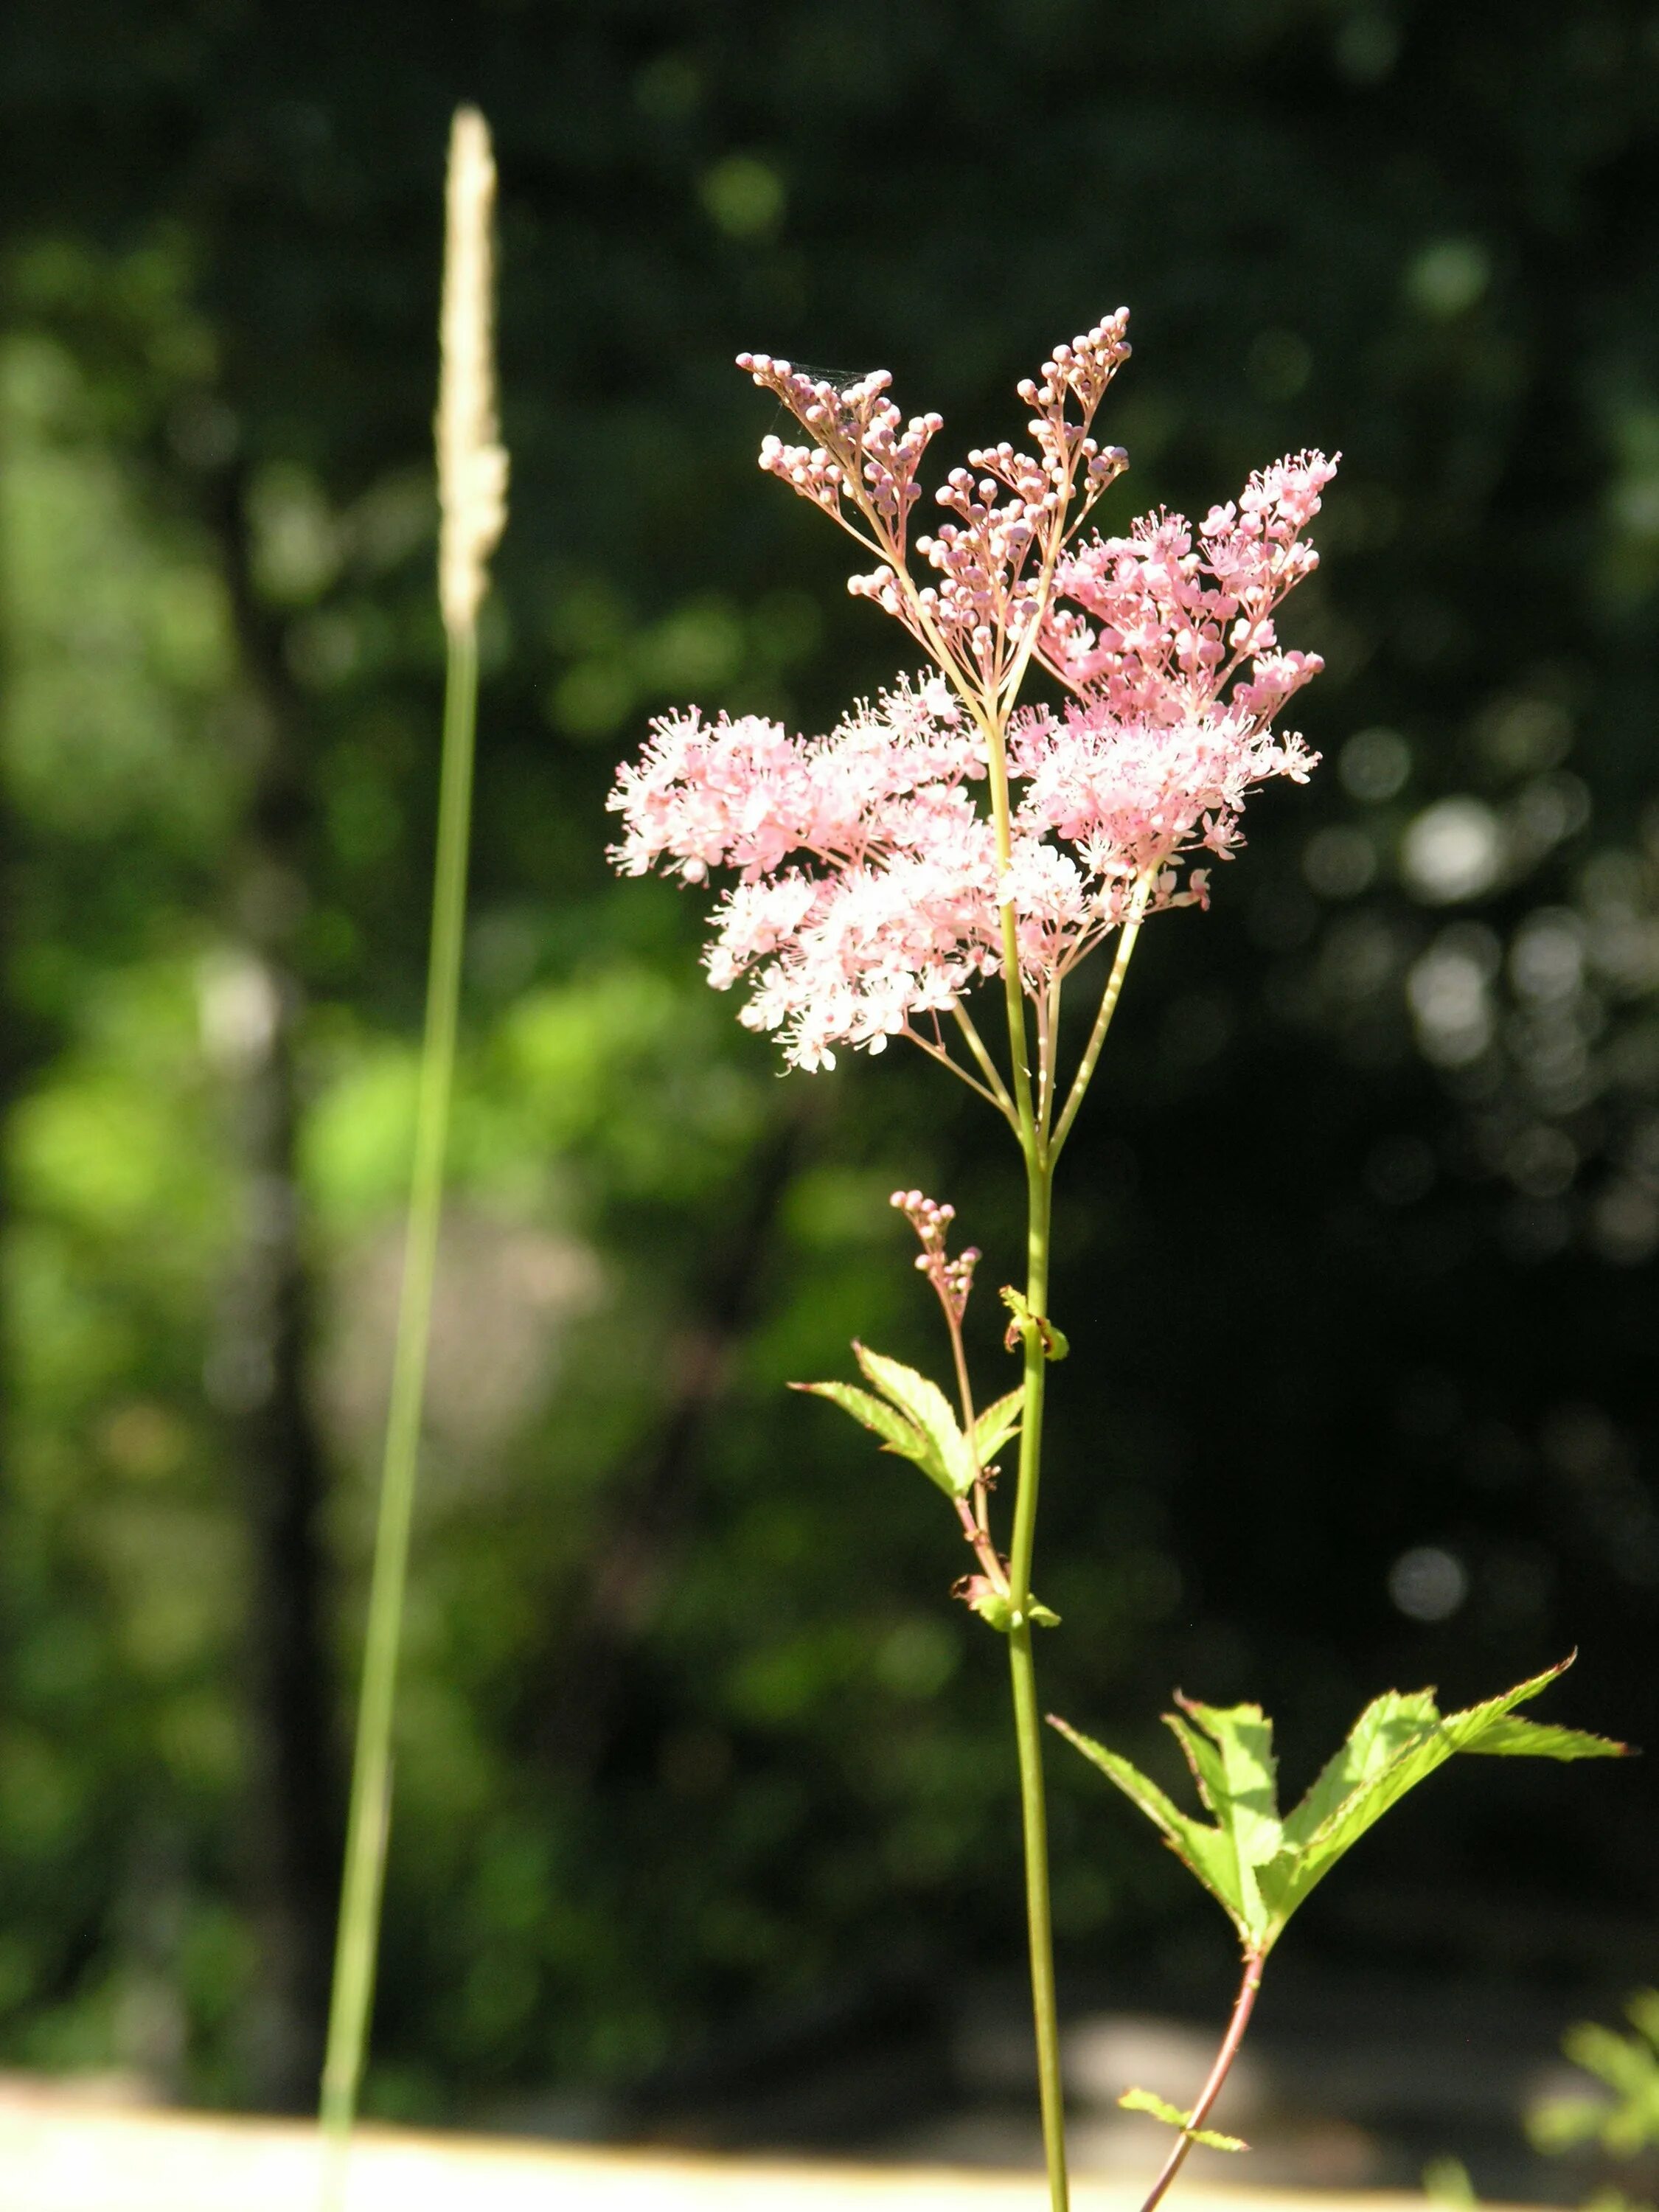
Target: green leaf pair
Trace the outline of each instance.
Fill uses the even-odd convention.
[[[1386,1693],[1369,1705],[1298,1806],[1280,1819],[1270,1722],[1255,1705],[1216,1710],[1177,1696],[1180,1712],[1164,1716],[1186,1755],[1211,1823],[1186,1815],[1131,1762],[1051,1716],[1051,1723],[1148,1816],[1170,1847],[1229,1914],[1248,1953],[1265,1958],[1297,1908],[1337,1862],[1401,1798],[1456,1753],[1572,1759],[1624,1755],[1628,1747],[1595,1735],[1515,1717],[1513,1709],[1536,1696],[1572,1662],[1570,1658],[1498,1698],[1450,1717],[1438,1713],[1432,1692]]]
[[[842,1382],[796,1383],[790,1387],[834,1402],[882,1439],[882,1449],[914,1462],[947,1496],[957,1500],[969,1495],[981,1474],[990,1468],[995,1455],[1018,1428],[1023,1391],[1012,1392],[977,1415],[970,1435],[963,1432],[945,1395],[936,1384],[903,1364],[872,1352],[855,1342],[853,1348],[862,1373],[881,1395]]]
[[[1235,2153],[1247,2150],[1248,2145],[1243,2139],[1210,2129],[1194,2128],[1191,2124],[1191,2115],[1178,2109],[1152,2092],[1140,2087],[1131,2087],[1116,2100],[1123,2109],[1143,2112],[1173,2128],[1195,2143],[1214,2149]]]

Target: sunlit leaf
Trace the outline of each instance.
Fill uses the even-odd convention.
[[[1158,1827],[1170,1847],[1224,1908],[1247,1943],[1257,1934],[1239,1885],[1237,1857],[1230,1840],[1218,1830],[1181,1813],[1165,1794],[1127,1759],[1079,1732],[1056,1716],[1049,1716],[1050,1724],[1107,1776]]]
[[[1475,1755],[1547,1757],[1559,1761],[1624,1756],[1629,1747],[1617,1741],[1583,1731],[1535,1723],[1512,1716],[1492,1724],[1477,1739],[1462,1747]]]
[[[835,1403],[883,1440],[883,1449],[915,1462],[946,1495],[958,1498],[972,1489],[975,1472],[973,1455],[941,1391],[915,1370],[855,1344],[854,1348],[862,1370],[881,1394],[880,1397],[854,1385],[836,1382],[791,1386]]]
[[[1261,1887],[1276,1936],[1296,1908],[1346,1852],[1402,1797],[1455,1753],[1501,1747],[1503,1754],[1574,1758],[1622,1755],[1625,1747],[1571,1731],[1545,1728],[1523,1735],[1509,1722],[1512,1708],[1538,1695],[1571,1663],[1570,1658],[1490,1700],[1452,1716],[1439,1717],[1429,1691],[1395,1699],[1390,1711],[1382,1699],[1366,1709],[1339,1759],[1328,1767],[1310,1796],[1328,1802],[1336,1792],[1328,1785],[1333,1775],[1354,1777],[1346,1794],[1310,1828],[1298,1812],[1286,1826],[1286,1850],[1261,1873]]]
[[[1018,1428],[1024,1395],[1023,1389],[1016,1389],[994,1402],[978,1415],[973,1431],[975,1453],[981,1469],[994,1462],[996,1454]]]
[[[789,1386],[803,1394],[817,1395],[841,1407],[866,1428],[883,1438],[885,1448],[913,1459],[921,1459],[927,1450],[927,1442],[908,1419],[888,1403],[856,1386],[836,1382],[799,1383]]]
[[[1284,1839],[1288,1845],[1302,1846],[1354,1791],[1382,1771],[1406,1746],[1432,1729],[1438,1718],[1432,1692],[1401,1693],[1389,1691],[1369,1704],[1303,1799],[1284,1820]]]
[[[931,1446],[931,1458],[920,1462],[933,1478],[952,1496],[963,1497],[972,1490],[976,1471],[972,1452],[944,1393],[933,1382],[905,1364],[855,1343],[853,1349],[864,1375],[917,1429]]]
[[[1176,1695],[1183,1714],[1164,1716],[1187,1756],[1201,1797],[1235,1855],[1238,1893],[1252,1927],[1259,1924],[1262,1912],[1255,1869],[1272,1859],[1280,1848],[1281,1829],[1277,1810],[1276,1768],[1272,1748],[1272,1724],[1255,1705],[1215,1710]]]
[[[1368,1705],[1343,1745],[1282,1826],[1277,1814],[1271,1724],[1257,1706],[1213,1709],[1182,1698],[1182,1714],[1164,1716],[1188,1760],[1212,1826],[1189,1819],[1125,1759],[1056,1720],[1054,1725],[1151,1818],[1197,1877],[1222,1903],[1249,1947],[1265,1956],[1301,1902],[1346,1851],[1403,1796],[1458,1752],[1567,1759],[1622,1756],[1627,1747],[1581,1732],[1516,1720],[1512,1709],[1537,1695],[1571,1662],[1570,1658],[1504,1693],[1459,1713],[1441,1717],[1431,1692],[1387,1694]]]

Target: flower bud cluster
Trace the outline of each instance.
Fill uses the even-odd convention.
[[[953,1260],[947,1251],[948,1231],[955,1217],[955,1207],[927,1199],[920,1190],[894,1191],[890,1203],[906,1215],[923,1246],[915,1265],[928,1277],[951,1320],[960,1323],[971,1292],[975,1270],[981,1256],[977,1248],[967,1247]]]
[[[1045,362],[1041,382],[1022,381],[1018,396],[1035,410],[1030,427],[1038,451],[1022,453],[1006,443],[969,453],[969,466],[954,469],[935,497],[954,518],[915,544],[940,580],[917,587],[905,571],[908,517],[921,493],[915,477],[924,453],[942,423],[933,412],[904,421],[887,394],[892,380],[880,370],[840,387],[764,354],[739,354],[737,362],[785,405],[815,441],[811,445],[789,444],[774,434],[763,441],[759,463],[886,557],[874,571],[849,577],[851,593],[873,600],[975,687],[995,697],[1024,662],[1042,611],[1036,595],[1066,533],[1127,464],[1121,447],[1101,447],[1089,429],[1115,370],[1128,356],[1127,309],[1121,309]]]
[[[887,371],[873,371],[844,387],[795,369],[788,361],[747,352],[737,356],[737,365],[750,374],[755,384],[777,397],[815,440],[811,446],[788,445],[773,434],[763,440],[758,465],[839,519],[847,505],[872,509],[897,545],[902,547],[908,512],[921,495],[915,478],[923,454],[943,420],[936,412],[903,421],[897,408],[885,396],[892,380]]]

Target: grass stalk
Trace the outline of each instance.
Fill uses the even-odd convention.
[[[418,1081],[414,1161],[360,1693],[337,1942],[320,2107],[325,2148],[324,2207],[332,2212],[343,2203],[346,2157],[362,2075],[372,2006],[392,1787],[392,1731],[450,1115],[465,921],[477,684],[477,635],[471,629],[449,635],[432,928],[424,1033]]]
[[[338,2212],[344,2201],[349,2142],[362,2077],[371,2018],[392,1794],[394,1714],[453,1088],[465,912],[478,681],[477,612],[489,585],[488,561],[505,524],[507,458],[497,438],[494,376],[492,214],[496,179],[488,125],[477,110],[461,107],[453,118],[449,150],[438,411],[434,423],[440,514],[438,584],[447,651],[428,973],[404,1267],[367,1622],[334,1975],[320,2100],[324,2212]]]

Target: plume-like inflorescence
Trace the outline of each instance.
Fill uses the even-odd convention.
[[[660,718],[639,761],[623,766],[610,802],[624,825],[612,859],[630,875],[659,865],[695,884],[719,867],[737,874],[714,910],[708,965],[717,987],[750,981],[744,1022],[779,1034],[793,1065],[831,1066],[839,1044],[873,1050],[950,1011],[973,985],[1002,969],[1001,907],[1012,906],[1023,988],[1037,997],[1124,921],[1208,898],[1205,859],[1230,856],[1248,793],[1271,777],[1304,781],[1316,759],[1295,733],[1275,733],[1274,717],[1322,665],[1316,655],[1279,648],[1273,611],[1317,559],[1302,535],[1335,465],[1311,452],[1274,465],[1194,529],[1174,514],[1143,516],[1123,538],[1081,537],[1080,524],[1126,459],[1091,434],[1094,414],[1127,349],[1121,311],[1046,362],[1041,382],[1022,384],[1036,453],[1004,447],[972,453],[936,495],[952,516],[933,537],[910,537],[920,460],[941,423],[934,414],[902,421],[880,372],[841,389],[762,355],[738,360],[798,417],[812,445],[764,441],[761,464],[834,516],[883,563],[851,583],[902,621],[935,665],[856,708],[825,738],[801,738],[757,715],[708,721],[696,708]],[[1006,748],[1010,807],[1006,866],[981,793],[994,743]],[[1034,659],[1063,687],[1063,705],[1012,710],[1019,681]],[[914,553],[938,580],[918,584],[907,564]]]
[[[453,635],[471,629],[488,586],[488,562],[505,526],[508,460],[499,441],[495,395],[492,221],[496,174],[488,126],[477,110],[463,106],[453,117],[447,192],[447,242],[441,325],[441,378],[435,426],[441,516],[439,570],[441,605],[446,627]]]

